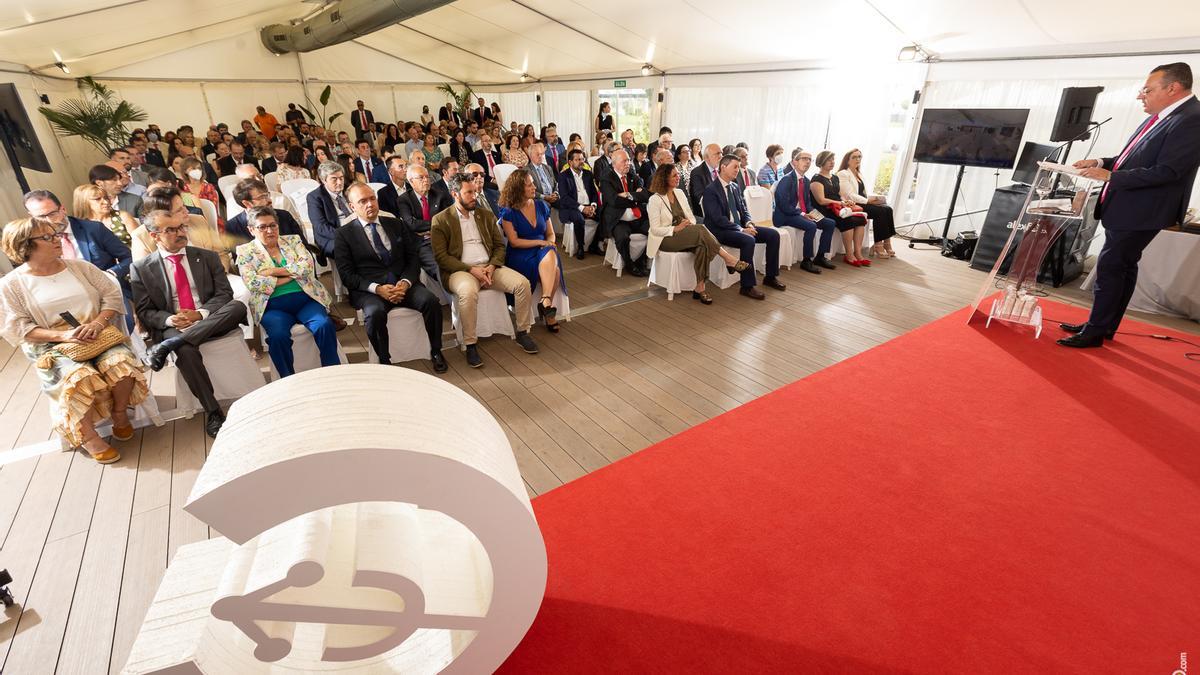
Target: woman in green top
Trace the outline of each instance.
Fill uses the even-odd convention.
[[[255,239],[237,247],[237,268],[251,295],[249,303],[252,313],[267,335],[268,353],[280,378],[295,373],[291,329],[298,323],[303,324],[312,334],[319,350],[322,367],[340,364],[335,324],[329,316],[330,296],[316,276],[314,260],[298,235],[279,235],[277,214],[270,206],[250,208],[247,213],[247,224]]]
[[[138,227],[131,214],[114,208],[110,198],[104,190],[93,184],[87,184],[76,187],[73,196],[73,211],[76,218],[96,221],[104,224],[126,247],[130,246],[132,241],[131,232]]]

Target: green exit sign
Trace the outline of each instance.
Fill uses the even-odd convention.
[[[614,88],[626,88],[627,85],[626,80],[614,80],[614,85],[613,83]]]

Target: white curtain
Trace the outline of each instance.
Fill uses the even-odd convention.
[[[557,126],[559,137],[565,142],[572,133],[578,133],[585,139],[584,145],[590,152],[592,135],[591,104],[590,93],[586,90],[569,90],[567,91],[545,91],[543,95],[544,123],[554,122]]]
[[[977,108],[1027,108],[1031,111],[1022,141],[1048,143],[1063,88],[1075,86],[1102,86],[1106,89],[1098,97],[1092,119],[1098,121],[1113,117],[1101,130],[1090,153],[1091,140],[1074,143],[1068,162],[1089,157],[1105,157],[1117,155],[1145,115],[1135,97],[1144,77],[1115,79],[1040,79],[989,80],[969,79],[931,82],[925,94],[926,108],[972,107]],[[934,219],[933,230],[940,235],[953,190],[958,167],[922,163],[916,167],[915,192],[904,220],[911,223]],[[1011,184],[1012,169],[966,168],[961,189],[955,208],[956,213],[988,209],[995,187]],[[986,214],[981,213],[970,217],[955,218],[950,225],[951,236],[962,230],[980,230]],[[922,226],[916,236],[925,236],[929,231]]]

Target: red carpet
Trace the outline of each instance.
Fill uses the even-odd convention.
[[[1183,651],[1200,661],[1200,365],[1182,358],[1189,346],[1121,335],[1109,348],[1075,351],[1053,345],[1062,332],[1049,326],[1040,340],[1006,327],[966,326],[963,310],[798,382],[534,500],[549,551],[550,573],[545,603],[529,633],[500,673],[1118,673],[1171,675]],[[1047,302],[1047,315],[1062,320],[1082,320],[1083,311]],[[1163,333],[1128,321],[1123,330]]]

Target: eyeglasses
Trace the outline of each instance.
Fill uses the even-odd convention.
[[[256,224],[254,229],[261,231],[267,231],[278,230],[279,228],[278,224],[274,223],[270,223],[268,224]]]
[[[160,229],[156,231],[158,233],[171,235],[173,236],[187,231],[191,225],[185,224],[179,226]]]
[[[50,234],[31,237],[28,239],[36,241],[44,241],[48,243],[52,243],[56,240],[64,238],[68,235],[65,229]]]
[[[470,171],[468,172],[462,172],[461,176],[462,175],[469,176],[473,178],[478,178],[484,176],[484,172],[476,172]]]

